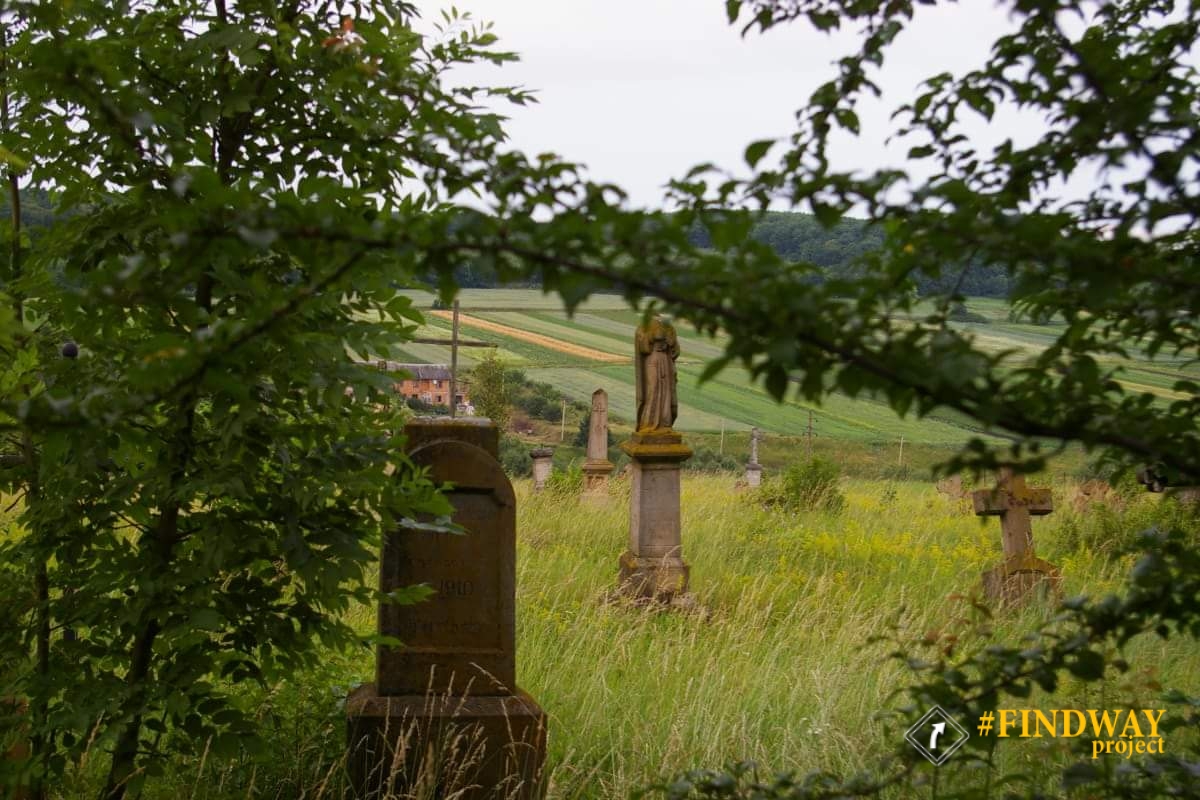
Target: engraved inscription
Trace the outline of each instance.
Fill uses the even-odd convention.
[[[406,649],[451,651],[460,650],[501,649],[503,624],[500,593],[499,559],[488,556],[495,548],[493,524],[500,507],[491,492],[453,491],[448,496],[455,509],[454,520],[468,532],[464,535],[418,531],[403,531],[397,534],[406,557],[396,559],[395,570],[383,575],[383,591],[422,582],[436,591],[430,598],[416,605],[385,608],[381,626],[384,633],[401,638]]]

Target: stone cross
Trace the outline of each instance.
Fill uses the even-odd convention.
[[[752,488],[761,486],[763,468],[758,461],[758,444],[762,437],[761,431],[757,427],[753,427],[750,436],[750,458],[745,471],[745,480],[747,485]]]
[[[609,478],[614,466],[608,459],[608,398],[605,390],[599,388],[593,391],[587,447],[587,457],[582,467],[585,477],[585,494],[593,496],[603,496],[606,492]]]
[[[463,533],[406,527],[387,537],[381,552],[380,589],[385,594],[421,583],[435,590],[431,598],[409,606],[382,601],[379,610],[379,634],[400,641],[379,644],[375,683],[357,688],[347,700],[350,777],[359,796],[403,794],[415,787],[436,788],[436,795],[469,798],[539,798],[545,750],[545,716],[534,700],[515,684],[515,497],[498,461],[498,429],[487,419],[415,418],[405,429],[411,463],[429,469],[432,481],[454,486],[445,493],[453,508],[452,521]]]
[[[1000,468],[996,489],[975,490],[972,494],[975,513],[980,516],[1000,516],[1004,562],[995,568],[984,573],[983,579],[985,592],[989,599],[1005,604],[1018,604],[1034,589],[1046,584],[1052,592],[1061,592],[1061,575],[1058,569],[1035,555],[1031,517],[1049,514],[1053,509],[1050,489],[1028,487],[1023,476],[1014,474],[1011,468]]]

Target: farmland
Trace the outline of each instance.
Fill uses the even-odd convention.
[[[496,344],[498,356],[510,366],[521,369],[530,379],[550,383],[572,399],[585,401],[597,387],[609,393],[611,414],[617,421],[634,417],[633,332],[641,316],[617,296],[597,295],[568,316],[557,297],[528,289],[477,289],[462,292],[462,338]],[[703,386],[698,381],[706,363],[723,353],[724,337],[709,338],[681,323],[678,327],[682,351],[678,364],[680,405],[677,427],[687,432],[746,431],[754,425],[772,433],[793,437],[806,432],[811,411],[815,434],[823,439],[860,442],[905,442],[942,446],[958,444],[976,431],[969,422],[950,413],[939,413],[923,419],[899,419],[883,401],[834,395],[820,407],[790,398],[777,405],[740,365],[731,365]],[[999,300],[975,299],[966,303],[977,322],[961,323],[987,351],[1012,351],[1016,361],[1037,355],[1054,339],[1056,327],[1009,320],[1008,306]],[[1200,378],[1200,372],[1177,359],[1160,358],[1152,362],[1133,349],[1129,359],[1101,361],[1101,367],[1121,365],[1120,381],[1130,390],[1151,393],[1164,402],[1179,396],[1172,386],[1179,380]],[[425,313],[426,324],[416,335],[429,338],[449,338],[449,311],[431,311],[435,296],[422,291],[405,292]],[[415,362],[449,363],[448,346],[404,343],[392,351],[397,358]],[[460,362],[468,369],[486,350],[468,347],[460,353]]]

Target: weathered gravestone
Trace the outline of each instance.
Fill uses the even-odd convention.
[[[553,447],[539,447],[531,450],[530,454],[532,462],[533,492],[539,492],[543,490],[552,470],[553,462]]]
[[[761,485],[763,468],[758,461],[758,444],[763,435],[757,427],[753,427],[750,436],[750,457],[745,469],[745,479],[746,485],[753,488]]]
[[[1061,594],[1062,577],[1058,568],[1035,555],[1031,516],[1050,514],[1053,509],[1051,490],[1027,487],[1023,476],[1014,474],[1010,468],[1000,468],[996,489],[975,490],[972,495],[976,515],[1000,515],[1004,562],[983,574],[984,593],[989,599],[1002,605],[1018,605],[1036,591],[1054,596]]]
[[[619,558],[619,592],[635,599],[684,604],[687,600],[689,568],[682,556],[680,498],[681,490],[680,465],[693,454],[672,427],[677,413],[677,396],[675,360],[680,353],[675,329],[664,319],[658,318],[638,328],[635,336],[636,390],[638,417],[637,429],[630,439],[622,444],[622,449],[632,460],[629,549]]]
[[[416,419],[405,428],[410,458],[417,467],[429,467],[434,482],[454,484],[446,494],[454,508],[453,521],[467,531],[465,535],[416,529],[402,530],[386,538],[381,556],[380,582],[383,593],[424,582],[437,592],[427,601],[407,606],[384,603],[379,608],[379,633],[403,641],[402,647],[379,646],[375,683],[358,688],[347,700],[351,779],[360,797],[420,791],[465,800],[538,797],[542,795],[541,771],[545,755],[545,716],[534,700],[515,685],[515,497],[498,461],[498,430],[488,419]]]
[[[602,388],[593,391],[587,447],[587,457],[582,467],[585,478],[585,495],[598,496],[606,494],[609,477],[614,467],[608,459],[608,401],[607,394]]]

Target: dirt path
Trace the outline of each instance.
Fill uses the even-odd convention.
[[[524,331],[514,327],[460,313],[459,320],[462,325],[499,334],[559,352],[603,363],[621,363],[630,361],[630,357],[612,354],[592,348],[574,344],[540,334]],[[444,320],[452,320],[453,314],[447,310],[432,310],[425,312]]]

